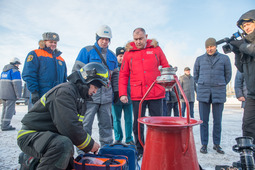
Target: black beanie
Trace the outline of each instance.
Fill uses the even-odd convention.
[[[121,55],[119,54],[124,54],[125,52],[125,48],[123,47],[118,47],[116,50],[116,56]]]
[[[96,80],[93,81],[88,84],[91,84],[99,88],[101,88],[102,85],[103,87],[103,85],[100,81]]]

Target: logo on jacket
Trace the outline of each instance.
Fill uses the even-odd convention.
[[[153,51],[148,51],[145,53],[149,54],[153,54]]]
[[[27,58],[27,62],[29,62],[33,60],[33,55],[29,55]]]
[[[58,61],[59,65],[63,66],[61,65],[63,65],[61,61]]]

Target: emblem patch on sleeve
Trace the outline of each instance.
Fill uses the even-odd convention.
[[[29,55],[27,58],[27,62],[29,62],[33,60],[33,55]]]

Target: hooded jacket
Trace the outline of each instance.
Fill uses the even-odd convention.
[[[64,60],[60,55],[62,54],[60,51],[56,50],[53,51],[49,48],[43,48],[45,49],[40,49],[34,50],[29,53],[28,54],[26,59],[25,62],[23,70],[22,75],[23,80],[27,83],[27,87],[31,93],[35,92],[35,91],[39,92],[40,97],[53,87],[57,85],[67,81],[67,71],[66,64]]]
[[[3,71],[1,74],[0,87],[0,99],[9,100],[16,100],[21,97],[22,90],[22,86],[21,75],[19,70],[18,67],[17,67],[12,64],[9,64],[4,66]]]
[[[235,53],[235,64],[237,68],[240,72],[244,74],[244,78],[246,83],[247,91],[247,97],[254,99],[255,99],[255,85],[254,87],[255,81],[255,36],[255,32],[254,30],[251,34],[247,35],[243,38],[243,41],[239,48],[240,52],[239,53]],[[238,22],[239,23],[241,23],[242,20],[247,19],[253,19],[255,22],[255,10],[251,10],[241,16]]]
[[[103,49],[96,43],[95,42],[95,46],[99,51],[100,53],[104,53],[106,57],[106,62],[108,67],[110,71],[109,72],[111,76],[111,82],[107,88],[105,87],[104,86],[98,89],[96,94],[93,94],[92,99],[93,99],[93,103],[103,104],[110,103],[113,101],[112,93],[118,91],[118,80],[119,72],[117,59],[115,55],[112,51],[107,48],[108,49]],[[100,57],[96,51],[93,47],[94,46],[87,46],[83,48],[82,48],[78,55],[72,70],[72,72],[76,71],[80,69],[85,65],[88,63],[92,62],[96,62],[103,63]]]
[[[133,41],[126,45],[126,50],[123,61],[121,67],[119,77],[119,96],[127,96],[127,89],[129,77],[130,77],[131,99],[137,101],[141,100],[151,85],[156,79],[160,75],[159,66],[165,67],[169,67],[168,62],[163,52],[159,46],[157,41],[152,39],[152,40],[148,39],[145,49],[138,49]],[[146,98],[148,100],[160,99],[165,97],[165,91],[164,87],[156,83]]]
[[[83,128],[82,122],[86,111],[86,102],[89,98],[88,93],[88,89],[87,85],[80,86],[73,84],[75,83],[67,82],[59,85],[55,87],[42,96],[42,98],[35,103],[35,104],[24,117],[21,121],[23,124],[23,130],[34,130],[38,132],[43,131],[49,131],[63,135],[67,137],[80,149],[86,152],[90,151],[93,147],[94,141],[90,136]]]

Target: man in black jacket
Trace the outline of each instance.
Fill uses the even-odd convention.
[[[22,120],[22,130],[19,131],[17,141],[19,146],[22,151],[29,155],[40,159],[37,169],[58,170],[67,169],[69,161],[73,156],[74,152],[73,144],[74,145],[85,152],[97,152],[100,147],[83,128],[82,122],[84,118],[84,114],[86,110],[86,101],[91,100],[91,96],[102,86],[107,86],[109,80],[108,75],[108,71],[102,64],[93,62],[86,65],[78,71],[71,74],[68,78],[69,82],[63,83],[55,87],[42,96],[29,111]]]
[[[243,123],[242,127],[243,131],[243,136],[248,136],[253,137],[254,140],[255,138],[255,73],[255,19],[255,10],[251,10],[243,14],[237,22],[237,26],[244,31],[245,36],[242,40],[229,42],[234,46],[233,51],[235,54],[235,64],[238,70],[242,73],[243,73],[248,93],[247,92],[247,97],[244,110]],[[255,144],[255,142],[253,139],[253,143]]]

